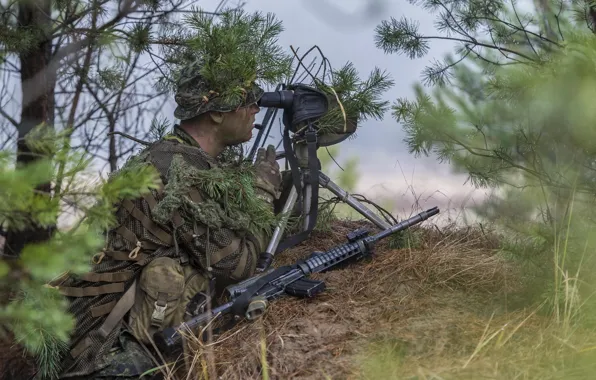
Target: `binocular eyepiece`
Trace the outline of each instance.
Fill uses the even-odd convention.
[[[290,109],[293,105],[294,99],[294,95],[293,91],[287,90],[280,90],[282,91],[269,92],[265,92],[257,103],[261,107],[273,108]]]

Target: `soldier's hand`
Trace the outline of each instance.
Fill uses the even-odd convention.
[[[274,145],[270,145],[266,148],[260,148],[257,152],[255,163],[255,167],[257,178],[256,184],[258,197],[271,203],[280,196],[280,189],[282,180],[279,165],[276,160],[276,153]]]

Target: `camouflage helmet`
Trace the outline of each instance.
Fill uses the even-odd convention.
[[[200,74],[201,64],[197,61],[187,66],[181,70],[179,78],[176,84],[176,89],[175,100],[178,105],[174,113],[175,117],[180,120],[187,120],[193,118],[209,111],[224,112],[230,112],[242,107],[258,102],[265,91],[254,82],[249,88],[243,88],[244,95],[230,96],[226,97],[220,96],[218,86],[210,83]]]

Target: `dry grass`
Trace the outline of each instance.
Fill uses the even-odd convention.
[[[592,379],[596,370],[594,351],[596,336],[591,329],[580,329],[569,335],[562,334],[559,326],[552,324],[549,320],[536,314],[535,310],[521,310],[496,316],[480,316],[467,298],[456,294],[442,302],[430,302],[428,306],[432,308],[432,313],[423,313],[419,316],[408,318],[401,324],[394,324],[391,329],[377,333],[362,345],[361,352],[357,360],[357,374],[353,378],[364,379],[571,379]],[[441,292],[434,297],[441,297]]]
[[[498,256],[496,240],[472,229],[446,229],[440,231],[436,229],[413,229],[410,235],[417,243],[417,248],[389,249],[390,241],[383,241],[378,245],[375,259],[338,270],[316,275],[327,283],[327,290],[311,301],[287,297],[272,303],[265,317],[255,323],[242,323],[218,338],[209,348],[213,366],[210,372],[206,367],[205,351],[196,353],[193,378],[256,379],[292,379],[355,378],[366,377],[366,364],[376,360],[365,360],[367,353],[373,353],[380,342],[399,342],[408,352],[421,360],[437,356],[459,356],[473,352],[484,327],[480,315],[476,321],[469,320],[478,310],[480,304],[483,309],[517,287],[515,269]],[[343,221],[334,223],[333,233],[317,233],[308,242],[293,249],[278,258],[276,265],[288,264],[317,250],[323,250],[345,242],[346,233],[368,223]],[[266,351],[266,359],[261,355]]]
[[[176,365],[176,377],[166,368],[167,379],[473,379],[591,379],[596,371],[596,332],[592,329],[575,325],[565,330],[553,319],[538,313],[536,307],[507,310],[507,296],[521,289],[521,273],[499,254],[499,239],[476,229],[449,227],[412,228],[399,239],[403,245],[398,249],[391,248],[395,242],[388,239],[378,245],[374,259],[316,276],[327,283],[327,290],[314,299],[305,300],[289,297],[273,302],[264,317],[252,323],[243,322],[209,343],[193,342],[194,350]],[[310,240],[277,258],[275,266],[292,263],[316,250],[324,250],[345,242],[345,235],[354,229],[370,223],[359,221],[340,221],[324,232],[315,232]],[[12,354],[3,360],[5,366],[21,354],[6,347],[2,351]]]

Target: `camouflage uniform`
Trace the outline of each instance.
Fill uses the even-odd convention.
[[[66,279],[56,285],[70,301],[70,311],[76,318],[76,327],[71,340],[70,350],[64,357],[62,378],[109,379],[138,378],[142,373],[159,365],[151,360],[145,350],[152,347],[148,338],[156,331],[181,322],[186,318],[202,311],[213,282],[236,282],[253,275],[258,255],[265,247],[265,237],[226,228],[212,230],[193,220],[185,220],[178,211],[174,212],[171,223],[167,225],[156,222],[151,212],[163,198],[168,171],[175,155],[181,156],[187,164],[202,170],[218,167],[220,163],[201,149],[197,142],[177,125],[171,134],[147,147],[138,157],[154,166],[159,171],[162,187],[134,201],[125,200],[118,205],[116,215],[119,225],[107,232],[106,247],[95,256],[92,271],[82,277]],[[174,114],[177,118],[185,120],[208,111],[229,111],[258,101],[263,91],[256,86],[248,90],[243,101],[231,105],[217,99],[197,73],[196,67],[190,67],[182,76],[176,98],[179,105]],[[261,180],[257,182],[257,191],[279,197],[278,187],[281,180],[275,161],[261,164]],[[206,196],[199,190],[193,187],[186,196],[194,202],[202,202]]]

